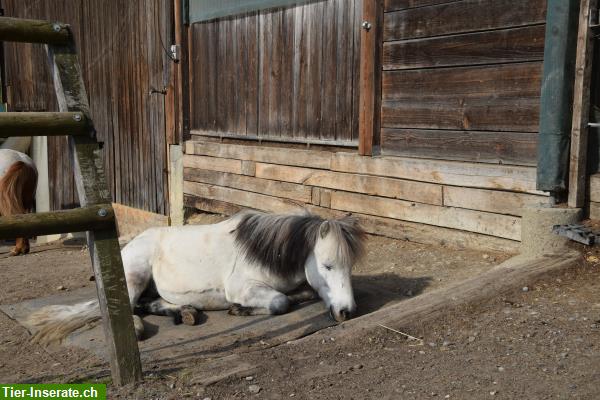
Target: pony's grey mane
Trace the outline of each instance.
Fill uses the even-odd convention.
[[[333,234],[339,244],[338,259],[346,265],[352,265],[364,254],[364,245],[365,233],[359,225],[357,219],[351,215],[338,219],[326,220],[318,216],[308,213],[301,215],[289,215],[268,214],[257,212],[245,212],[238,215],[240,221],[234,232],[236,244],[240,247],[244,255],[252,262],[257,262],[273,274],[283,277],[294,275],[304,270],[304,266],[310,253],[314,248],[323,222],[327,221],[329,226],[329,234]]]

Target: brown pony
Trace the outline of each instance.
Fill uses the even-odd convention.
[[[13,150],[4,149],[0,151],[0,215],[5,216],[28,213],[32,211],[34,204],[38,173],[36,168],[32,161],[27,155]],[[16,238],[16,245],[10,254],[14,256],[29,253],[29,240],[26,238]]]

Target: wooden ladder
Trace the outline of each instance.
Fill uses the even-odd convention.
[[[45,44],[60,112],[12,112],[0,113],[0,137],[67,135],[69,146],[74,156],[75,179],[81,208],[72,210],[0,217],[0,239],[82,231],[87,231],[87,240],[93,267],[114,384],[121,385],[141,380],[141,365],[118,240],[115,217],[105,176],[101,154],[101,144],[97,141],[74,41],[69,25],[44,21],[0,17],[0,41],[26,42]]]

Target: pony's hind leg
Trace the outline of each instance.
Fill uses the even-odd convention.
[[[267,286],[261,285],[253,285],[245,288],[238,302],[234,302],[229,309],[229,314],[238,316],[259,315],[277,315],[286,313],[289,309],[290,305],[290,301],[286,295]]]
[[[176,305],[168,302],[161,298],[159,298],[148,303],[144,307],[145,311],[151,314],[158,315],[169,316],[173,318],[174,324],[177,325],[183,323],[187,325],[195,325],[198,321],[198,312],[194,307],[187,305]]]

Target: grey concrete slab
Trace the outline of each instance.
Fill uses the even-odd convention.
[[[321,301],[302,304],[289,313],[278,316],[256,316],[240,317],[228,315],[226,311],[205,312],[197,326],[174,325],[171,318],[151,315],[143,317],[148,337],[139,343],[142,360],[146,362],[151,361],[174,367],[191,359],[199,359],[229,356],[233,354],[272,346],[305,336],[335,324],[329,317],[324,305]],[[93,299],[96,295],[93,287],[58,294],[50,297],[25,301],[17,304],[0,306],[1,310],[34,333],[34,328],[26,325],[25,321],[28,315],[43,306],[58,304],[72,304]],[[397,302],[404,298],[394,291],[385,290],[378,283],[361,280],[354,285],[359,314],[365,314]],[[106,355],[102,328],[99,324],[91,329],[77,331],[70,335],[62,345],[84,348],[106,360]]]

